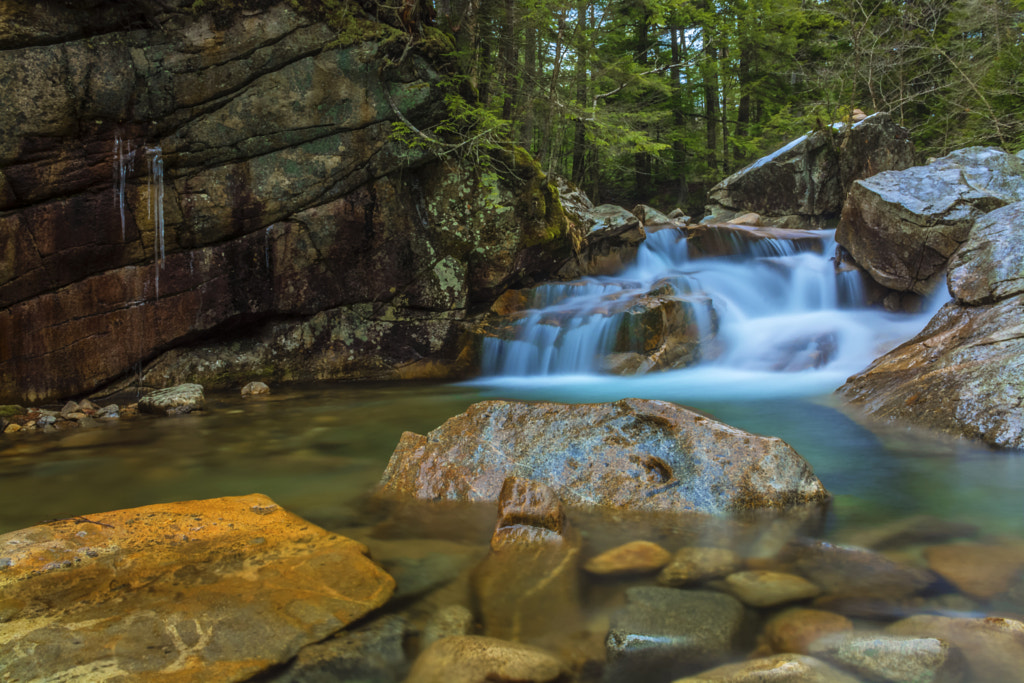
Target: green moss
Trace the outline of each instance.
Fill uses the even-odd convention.
[[[0,405],[0,417],[4,418],[25,413],[26,411],[24,407],[17,405]]]

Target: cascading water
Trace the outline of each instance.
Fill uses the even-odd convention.
[[[593,277],[573,282],[543,285],[533,289],[528,309],[503,330],[484,339],[482,354],[482,383],[529,386],[565,391],[571,401],[573,386],[585,387],[589,401],[624,395],[717,398],[814,394],[830,391],[882,353],[919,331],[944,299],[936,297],[920,315],[894,314],[865,306],[857,272],[837,272],[831,256],[835,251],[834,232],[802,233],[801,239],[745,238],[740,227],[713,235],[729,248],[729,255],[690,257],[684,229],[663,229],[649,235],[638,251],[636,262],[616,277]]]

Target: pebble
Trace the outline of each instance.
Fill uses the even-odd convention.
[[[859,683],[858,679],[843,672],[813,657],[798,654],[786,653],[739,663],[726,665],[702,672],[696,675],[678,680],[674,683],[759,683],[763,682],[778,683]]]
[[[722,583],[725,590],[746,604],[755,607],[768,607],[815,597],[821,593],[821,589],[813,583],[797,575],[765,570],[749,570],[730,574]]]
[[[584,566],[584,570],[592,574],[606,576],[618,576],[650,573],[657,571],[669,563],[672,557],[670,553],[659,545],[648,541],[634,541],[609,550],[588,560]]]
[[[725,576],[737,570],[741,565],[741,559],[736,553],[729,549],[713,547],[685,547],[678,550],[668,565],[662,570],[657,579],[660,584],[670,586],[682,586]]]
[[[785,610],[775,615],[766,624],[763,631],[764,641],[774,652],[807,654],[812,643],[823,636],[839,632],[851,631],[854,627],[852,621],[846,617],[829,611],[795,607]]]
[[[482,636],[467,635],[449,637],[438,640],[420,654],[413,664],[406,681],[408,683],[480,683],[484,681],[515,681],[519,683],[546,683],[567,676],[566,666],[555,655],[536,647],[519,643]]]

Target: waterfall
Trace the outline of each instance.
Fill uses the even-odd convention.
[[[126,189],[127,179],[133,169],[136,150],[132,149],[131,140],[123,140],[118,132],[115,136],[113,156],[114,160],[113,169],[113,182],[119,208],[122,237],[122,242],[126,236]]]
[[[539,285],[529,293],[527,308],[485,336],[482,349],[482,382],[562,384],[576,382],[632,382],[632,395],[644,394],[643,386],[671,382],[675,388],[691,385],[695,393],[728,395],[731,390],[746,395],[758,384],[766,394],[822,392],[833,388],[882,353],[916,333],[944,300],[937,296],[921,315],[889,313],[866,305],[859,273],[836,267],[834,231],[765,231],[737,226],[726,229],[703,228],[689,237],[684,229],[663,229],[653,233],[640,245],[635,262],[616,276],[589,277],[574,282]]]
[[[160,285],[160,272],[163,267],[165,258],[164,229],[164,171],[162,149],[159,145],[145,148],[148,165],[147,189],[148,193],[147,214],[154,227],[154,258],[155,286],[156,298],[159,299]]]

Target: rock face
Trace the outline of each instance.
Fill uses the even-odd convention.
[[[1024,160],[995,149],[978,147],[959,150],[930,164],[899,171],[887,171],[853,184],[835,238],[868,273],[878,283],[892,290],[927,294],[935,287],[949,259],[966,240],[976,218],[1007,204],[1024,200]]]
[[[0,607],[5,621],[0,633],[0,678],[18,680],[54,679],[99,680],[122,677],[140,681],[239,681],[291,658],[305,645],[320,641],[384,603],[394,591],[394,580],[367,558],[365,546],[317,527],[287,512],[261,494],[241,497],[156,505],[63,520],[0,536]]]
[[[628,399],[608,404],[578,405],[492,401],[477,403],[426,436],[406,432],[392,456],[377,491],[382,497],[478,501],[497,500],[506,477],[513,476],[540,481],[551,487],[567,506],[619,509],[714,512],[783,507],[825,501],[829,496],[809,465],[781,439],[756,436],[664,401]]]
[[[757,161],[722,181],[709,192],[708,213],[717,221],[728,220],[742,213],[757,212],[766,223],[788,227],[821,227],[825,221],[838,217],[853,181],[888,170],[907,168],[913,163],[913,148],[907,131],[894,123],[888,114],[878,113],[846,128],[831,127],[818,130],[796,139],[772,154]]]
[[[554,267],[572,252],[557,194],[532,160],[518,150],[496,164],[503,174],[437,159],[391,138],[397,114],[424,128],[446,115],[431,56],[445,52],[445,36],[432,28],[398,65],[406,35],[385,24],[349,16],[343,34],[285,1],[247,0],[230,11],[193,12],[191,0],[132,0],[112,10],[48,1],[21,8],[2,28],[0,131],[0,380],[0,401],[40,401],[93,390],[170,350],[184,348],[143,373],[143,384],[164,386],[194,379],[213,389],[237,386],[252,379],[381,378],[454,372],[468,304],[488,301],[514,282]]]
[[[873,362],[865,371],[851,378],[839,391],[844,398],[880,420],[909,422],[1005,448],[1024,448],[1024,418],[1020,410],[1024,395],[1024,283],[1018,279],[1020,234],[1024,227],[1024,202],[1016,202],[985,215],[950,261],[948,283],[955,300],[945,305],[919,335]]]

